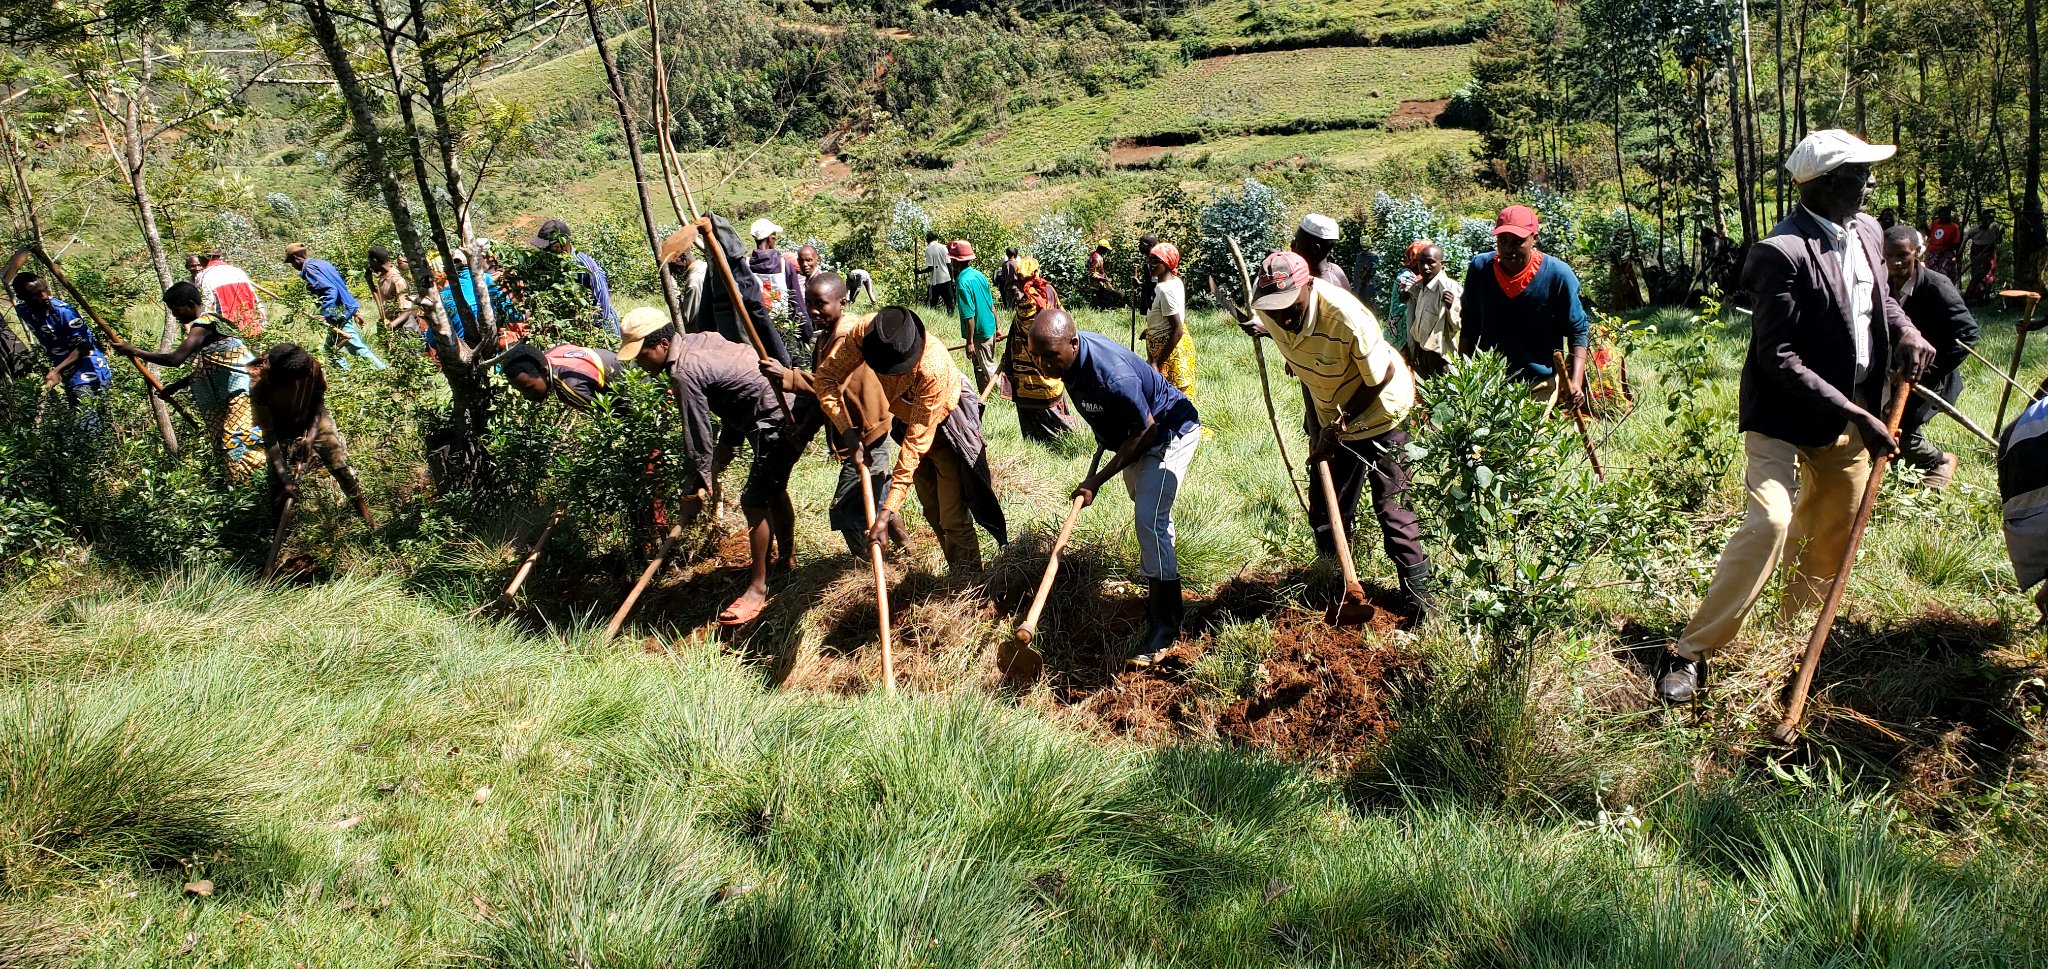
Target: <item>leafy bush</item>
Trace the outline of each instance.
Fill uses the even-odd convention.
[[[1026,226],[1023,235],[1026,249],[1040,261],[1043,274],[1064,294],[1079,294],[1085,274],[1087,256],[1093,248],[1072,213],[1062,212],[1041,216]]]
[[[947,242],[964,238],[971,243],[977,255],[975,266],[993,279],[994,274],[1005,258],[1005,249],[1017,244],[1016,233],[1007,225],[984,203],[975,203],[945,221],[940,228],[941,235]]]
[[[1288,241],[1283,226],[1286,216],[1286,204],[1276,190],[1248,176],[1238,191],[1220,190],[1212,195],[1200,212],[1199,237],[1191,255],[1183,245],[1182,275],[1198,282],[1188,287],[1191,299],[1198,294],[1206,300],[1206,287],[1199,282],[1206,277],[1214,277],[1220,284],[1240,277],[1227,240],[1235,239],[1252,268],[1267,253],[1284,247]]]
[[[17,691],[0,700],[0,884],[17,891],[56,872],[136,864],[167,865],[232,843],[247,807],[243,771],[223,754],[221,736],[202,732],[170,711],[144,708],[126,709],[80,704],[65,692],[45,688],[39,692]]]
[[[1444,248],[1446,271],[1461,276],[1475,249],[1469,225],[1476,222],[1484,229],[1479,234],[1484,248],[1491,248],[1491,223],[1471,219],[1461,220],[1456,231],[1422,199],[1414,195],[1400,200],[1383,191],[1375,193],[1372,207],[1372,248],[1381,255],[1376,274],[1377,290],[1382,293],[1392,293],[1408,248],[1416,239],[1427,238]]]
[[[489,446],[510,491],[560,506],[588,537],[614,535],[637,541],[652,537],[653,520],[646,513],[652,495],[686,495],[676,442],[681,439],[677,412],[662,381],[635,368],[627,368],[608,394],[597,399],[589,411],[570,415],[554,400],[532,403],[508,394],[502,415],[492,423]]]
[[[901,252],[921,252],[926,243],[926,235],[932,231],[934,223],[928,211],[919,203],[909,197],[899,197],[892,206],[884,236],[884,244],[888,249]]]
[[[1635,477],[1619,478],[1603,486],[1593,479],[1573,423],[1530,395],[1528,385],[1509,376],[1503,358],[1489,352],[1453,361],[1447,373],[1429,381],[1426,446],[1413,445],[1422,486],[1412,491],[1419,515],[1439,533],[1463,618],[1508,643],[1567,617],[1575,590],[1574,575],[1598,555],[1635,577],[1645,574],[1665,512],[1656,490]]]
[[[1713,383],[1721,377],[1714,352],[1724,325],[1719,300],[1708,296],[1694,316],[1689,330],[1671,349],[1670,362],[1661,378],[1665,390],[1663,426],[1671,433],[1668,442],[1658,452],[1658,465],[1670,472],[1658,475],[1681,510],[1696,511],[1719,489],[1741,448],[1731,446],[1735,421],[1713,398]]]

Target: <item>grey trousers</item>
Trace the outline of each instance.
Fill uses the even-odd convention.
[[[1141,574],[1150,580],[1179,581],[1172,512],[1178,493],[1201,439],[1201,430],[1197,428],[1187,433],[1174,436],[1155,445],[1122,472],[1122,478],[1134,506],[1136,532],[1141,556]]]
[[[866,558],[868,543],[866,536],[867,512],[862,506],[860,478],[855,462],[849,459],[842,463],[829,512],[829,525],[841,533],[851,554],[858,558]],[[890,474],[893,468],[893,443],[885,434],[881,439],[865,450],[865,460],[874,500],[874,509],[879,515],[887,494]]]

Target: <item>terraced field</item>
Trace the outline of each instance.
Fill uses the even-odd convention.
[[[1399,0],[1222,0],[1197,7],[1181,18],[1182,34],[1222,42],[1246,38],[1345,30],[1369,34],[1461,23],[1472,9],[1472,5],[1429,0],[1406,2]]]
[[[1017,177],[1061,167],[1082,168],[1108,161],[1110,147],[1121,139],[1137,145],[1185,144],[1228,135],[1293,134],[1318,130],[1376,128],[1405,101],[1442,99],[1469,79],[1469,45],[1401,49],[1369,47],[1324,48],[1223,56],[1199,60],[1147,85],[1074,101],[1019,117],[1005,130],[956,150],[955,157],[984,177]]]

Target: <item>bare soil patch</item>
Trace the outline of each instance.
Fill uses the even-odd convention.
[[[1112,165],[1123,167],[1143,165],[1166,155],[1174,150],[1174,146],[1140,144],[1137,139],[1127,137],[1116,140],[1110,148],[1110,160]]]
[[[1409,130],[1434,126],[1447,109],[1449,103],[1448,99],[1406,100],[1399,103],[1396,109],[1384,122],[1384,128],[1390,131]]]

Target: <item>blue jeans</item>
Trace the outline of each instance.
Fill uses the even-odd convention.
[[[377,370],[388,369],[388,364],[371,349],[363,339],[353,320],[338,323],[330,318],[327,322],[330,328],[327,335],[325,347],[334,364],[346,372],[352,367],[347,354],[364,358]],[[346,347],[348,354],[337,352],[341,347]]]
[[[73,384],[65,386],[65,392],[79,430],[88,437],[98,437],[104,428],[105,396],[108,389],[106,384],[92,383],[88,384]]]
[[[1134,506],[1136,529],[1141,558],[1141,574],[1148,579],[1163,581],[1179,581],[1172,511],[1177,495],[1201,438],[1201,431],[1197,428],[1186,433],[1174,435],[1156,444],[1122,472],[1123,481]]]

